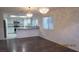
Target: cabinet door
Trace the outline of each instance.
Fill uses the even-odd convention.
[[[13,20],[8,20],[7,24],[8,22],[8,34],[14,34],[15,33],[14,30],[14,25]]]

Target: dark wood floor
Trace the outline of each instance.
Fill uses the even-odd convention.
[[[76,52],[74,50],[64,47],[53,42],[47,40],[40,37],[34,37],[30,38],[24,38],[18,39],[4,40],[0,40],[0,52]]]

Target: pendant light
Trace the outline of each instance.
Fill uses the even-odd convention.
[[[33,15],[33,13],[28,13],[25,15],[29,18],[31,18]]]
[[[32,7],[28,7],[27,10],[27,14],[25,15],[29,18],[31,18],[33,15],[31,8]]]

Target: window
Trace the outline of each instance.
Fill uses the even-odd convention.
[[[43,20],[43,25],[44,29],[49,29],[49,30],[53,29],[53,21],[52,17],[44,17]]]
[[[36,19],[37,20],[33,19],[32,22],[32,26],[38,26],[38,20]]]
[[[33,27],[34,26],[38,26],[38,20],[36,19],[25,19],[24,22],[24,26],[28,27],[29,26]]]
[[[31,26],[31,19],[25,19],[24,23],[26,27],[27,26]]]

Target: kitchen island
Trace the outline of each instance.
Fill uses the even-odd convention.
[[[39,36],[40,34],[39,28],[37,27],[28,27],[30,28],[26,27],[18,27],[16,30],[16,37],[19,38],[31,37],[35,36]]]

